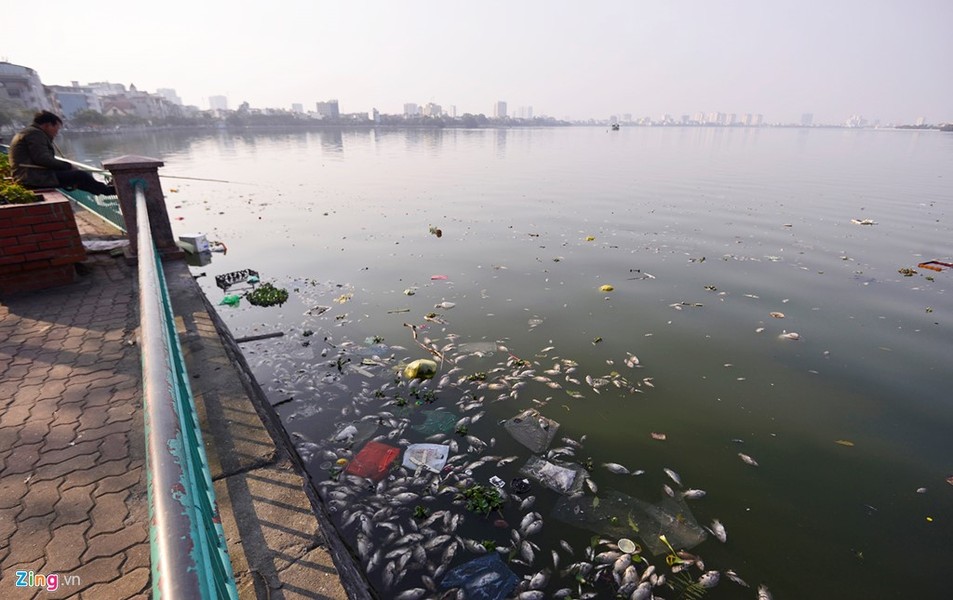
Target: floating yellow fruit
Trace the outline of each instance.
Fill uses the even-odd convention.
[[[433,378],[437,370],[437,365],[434,361],[426,359],[419,359],[412,362],[406,366],[403,372],[404,376],[409,379],[428,379]]]
[[[614,287],[611,285],[605,284],[607,285],[603,285],[598,289],[602,292],[610,292],[614,291]]]

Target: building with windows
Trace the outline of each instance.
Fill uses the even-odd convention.
[[[405,103],[403,106],[403,115],[406,117],[410,117],[417,116],[420,112],[420,107],[415,103]]]
[[[507,118],[507,103],[504,101],[498,101],[494,104],[493,111],[493,118]]]
[[[54,110],[54,106],[47,94],[37,72],[30,68],[5,62],[0,62],[0,100],[5,104],[11,104],[26,111],[36,112],[42,110]]]
[[[334,99],[323,102],[316,102],[316,111],[322,119],[336,119],[340,118],[340,114],[338,100]]]

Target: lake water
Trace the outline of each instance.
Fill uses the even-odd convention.
[[[620,494],[654,504],[689,487],[706,491],[677,520],[708,525],[717,517],[727,528],[727,544],[710,537],[690,550],[704,559],[706,570],[733,570],[753,587],[747,590],[724,577],[706,598],[755,598],[758,584],[767,584],[775,598],[949,598],[948,572],[953,548],[953,415],[951,357],[953,272],[917,268],[918,262],[953,259],[953,135],[933,132],[818,129],[568,128],[560,129],[158,133],[66,138],[60,145],[71,157],[91,163],[129,153],[165,160],[163,183],[176,233],[203,232],[229,249],[194,271],[213,302],[223,297],[212,276],[251,267],[292,296],[282,307],[222,306],[220,313],[237,337],[282,330],[284,338],[244,344],[245,354],[297,443],[342,529],[383,598],[440,580],[442,559],[453,567],[477,556],[470,539],[514,548],[503,556],[520,578],[552,566],[555,549],[562,569],[583,558],[591,537],[619,523],[608,514],[600,526],[567,526],[552,515],[562,496],[533,481],[534,506],[521,510],[515,497],[486,520],[454,503],[453,482],[511,481],[532,453],[514,440],[499,423],[530,407],[561,424],[551,448],[566,447],[591,470],[584,501]],[[426,410],[453,411],[460,417],[482,414],[465,432],[492,448],[448,431],[459,457],[439,477],[396,471],[374,490],[350,480],[328,481],[338,458],[351,459],[363,444],[332,439],[348,424],[359,424],[396,447],[425,440],[415,429]],[[416,392],[394,374],[406,361],[433,357],[421,344],[444,351],[439,375]],[[530,561],[511,532],[533,510],[545,521]],[[406,538],[423,520],[411,514],[417,507],[448,516],[424,527],[425,539]],[[549,596],[568,585],[579,595],[574,575],[555,573],[545,590]],[[487,455],[518,458],[498,467],[498,457],[463,474],[462,468]],[[638,476],[613,474],[601,465],[612,462],[646,472]],[[665,556],[644,552],[646,559],[666,573]],[[602,582],[587,589],[609,598],[615,588]],[[680,592],[661,585],[655,595],[674,599]],[[645,527],[627,536],[647,547]],[[681,487],[662,468],[678,472]]]

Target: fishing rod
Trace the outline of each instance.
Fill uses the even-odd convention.
[[[239,182],[216,179],[208,178],[204,178],[159,174],[159,178],[172,179],[189,180],[220,183],[239,185],[248,185],[257,186],[262,184],[246,182]],[[104,169],[98,168],[65,158],[59,148],[55,148],[60,152],[58,158],[67,162],[78,168],[95,173],[107,175],[112,175],[109,171]]]

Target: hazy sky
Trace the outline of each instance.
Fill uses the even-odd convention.
[[[922,115],[930,124],[953,120],[953,0],[544,0],[483,0],[432,2],[393,0],[283,0],[249,3],[219,0],[161,0],[157,2],[90,0],[80,3],[51,0],[41,6],[21,0],[0,0],[4,26],[0,44],[0,59],[36,69],[45,84],[104,81],[135,85],[143,91],[174,87],[185,103],[207,108],[209,95],[226,95],[231,109],[246,100],[254,107],[289,107],[296,102],[313,111],[315,101],[338,98],[342,112],[370,111],[400,113],[405,102],[455,105],[458,111],[491,115],[494,101],[506,100],[512,115],[519,106],[532,106],[535,114],[578,119],[632,113],[635,117],[705,113],[762,113],[768,122],[796,122],[809,111],[817,122],[840,123],[853,114],[890,123],[910,123]]]

